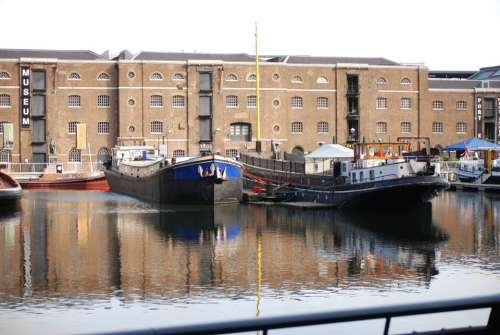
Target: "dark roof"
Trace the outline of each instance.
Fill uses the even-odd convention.
[[[466,79],[468,78],[475,73],[477,72],[475,71],[429,71],[428,76],[429,78],[433,78],[454,79]]]
[[[303,56],[289,56],[286,60],[287,63],[296,64],[327,64],[350,63],[358,64],[379,65],[401,65],[385,58],[375,58],[353,57],[325,57]]]
[[[486,80],[500,80],[500,65],[498,66],[488,67],[482,68],[471,76],[470,75],[469,79]]]
[[[244,53],[232,54],[213,54],[203,53],[163,52],[155,52],[143,51],[138,54],[133,60],[143,60],[176,61],[199,60],[219,60],[233,62],[251,62],[256,60],[253,56]]]
[[[106,59],[106,58],[93,52],[89,50],[44,50],[22,49],[0,49],[0,58],[19,58],[23,57],[28,58],[52,58],[72,60],[89,60]]]
[[[473,80],[463,80],[443,79],[431,79],[427,82],[429,82],[429,88],[446,89],[472,89],[476,87],[480,87],[481,83],[481,81]]]

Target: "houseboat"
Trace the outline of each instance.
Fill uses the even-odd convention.
[[[18,182],[16,182],[13,178],[6,174],[0,171],[0,205],[9,204],[21,197],[22,194],[22,190]]]

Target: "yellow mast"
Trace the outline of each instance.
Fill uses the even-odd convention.
[[[260,118],[260,90],[259,86],[260,81],[259,64],[258,41],[258,38],[257,23],[255,23],[255,38],[256,70],[256,101],[257,123],[257,140],[259,143],[261,139]]]

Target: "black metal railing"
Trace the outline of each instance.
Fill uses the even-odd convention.
[[[190,325],[159,328],[148,327],[147,329],[110,332],[100,334],[113,335],[138,335],[153,334],[158,335],[177,334],[181,335],[196,334],[223,334],[256,331],[262,331],[264,335],[270,330],[319,325],[333,324],[343,322],[349,322],[381,319],[385,320],[384,328],[378,331],[370,328],[369,334],[383,333],[385,335],[389,334],[392,318],[403,317],[446,312],[467,311],[484,308],[491,308],[487,324],[479,326],[471,326],[464,328],[452,328],[444,329],[440,326],[437,330],[418,332],[419,335],[442,334],[500,334],[500,294],[490,296],[475,297],[434,302],[427,302],[387,306],[356,309],[317,313],[260,318]],[[406,334],[418,334],[415,331]]]
[[[305,173],[305,162],[297,162],[284,160],[280,160],[268,159],[244,154],[240,154],[240,161],[245,164],[276,171],[290,172],[297,173]]]

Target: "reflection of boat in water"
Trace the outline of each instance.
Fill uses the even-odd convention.
[[[117,146],[113,151],[113,166],[105,172],[113,191],[129,195],[149,201],[161,203],[192,203],[213,205],[218,203],[239,202],[241,198],[241,164],[235,161],[218,155],[212,155],[186,159],[174,158],[170,160],[158,155],[152,147],[140,146]]]
[[[22,196],[22,190],[18,182],[16,182],[13,178],[6,174],[0,171],[0,205],[9,203],[16,200]]]
[[[290,202],[305,202],[318,203],[337,207],[359,205],[382,205],[392,207],[396,204],[408,206],[432,198],[440,191],[448,187],[449,183],[439,175],[440,166],[439,162],[431,162],[429,139],[416,138],[420,146],[420,141],[424,141],[427,147],[424,153],[417,156],[408,156],[413,144],[404,141],[410,141],[414,138],[401,138],[401,142],[389,143],[359,143],[354,146],[354,161],[347,161],[337,162],[338,166],[334,166],[330,175],[321,175],[309,174],[305,172],[304,163],[261,158],[248,155],[241,155],[244,169],[245,187],[253,191],[271,190],[267,193],[284,194],[283,198]]]

